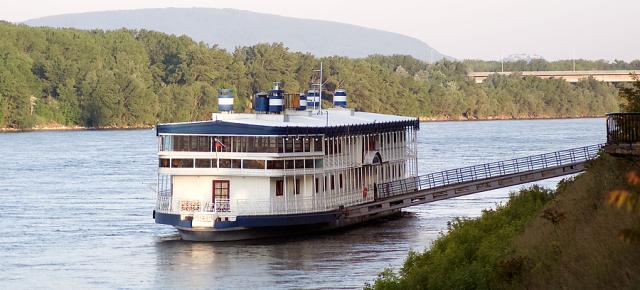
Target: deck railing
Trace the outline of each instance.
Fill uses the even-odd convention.
[[[607,144],[619,144],[640,143],[640,113],[612,113],[607,115]]]
[[[336,194],[321,194],[303,197],[301,196],[290,196],[286,200],[282,197],[276,197],[264,200],[250,199],[230,199],[216,200],[215,202],[196,200],[182,200],[168,196],[158,196],[156,207],[156,211],[166,213],[188,214],[199,213],[213,213],[223,216],[254,215],[292,214],[318,212],[339,209],[341,206],[346,207],[367,202],[373,201],[373,195],[371,194],[364,196],[360,190],[353,190],[349,192]]]
[[[595,158],[603,145],[599,144],[589,146],[536,155],[508,160],[477,165],[433,173],[401,180],[378,184],[375,194],[375,199],[381,199],[428,189],[443,187],[449,185],[475,181],[509,175],[523,172],[573,164],[586,161]]]

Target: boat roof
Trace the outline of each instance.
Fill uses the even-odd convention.
[[[350,109],[332,108],[332,109],[309,111],[288,111],[283,114],[220,113],[214,113],[209,121],[163,124],[157,125],[157,134],[221,135],[347,135],[400,130],[404,127],[411,126],[417,129],[419,125],[418,118],[365,112],[358,112]]]

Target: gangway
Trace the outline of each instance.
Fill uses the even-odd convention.
[[[604,144],[593,145],[508,160],[495,162],[442,171],[390,182],[378,184],[374,191],[375,201],[371,203],[350,207],[346,210],[345,214],[350,217],[373,215],[379,212],[402,208],[501,188],[577,173],[584,171],[586,162],[595,158]]]

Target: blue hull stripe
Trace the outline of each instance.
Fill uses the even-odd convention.
[[[294,226],[320,224],[334,222],[339,218],[340,214],[334,211],[334,212],[315,213],[309,214],[283,215],[244,216],[238,216],[235,221],[214,221],[214,229],[247,228],[283,227],[290,226]],[[191,228],[192,224],[190,220],[181,220],[179,214],[173,214],[161,213],[155,212],[155,222],[158,224],[165,224],[185,228]]]
[[[192,226],[192,221],[190,220],[181,220],[179,214],[171,214],[155,212],[155,222],[158,224],[163,224],[181,227],[186,228],[191,228]]]
[[[299,225],[307,225],[334,222],[340,215],[334,211],[329,213],[320,213],[296,215],[279,215],[257,216],[238,216],[235,221],[216,221],[214,225],[215,229],[220,229],[240,227],[249,228],[272,227],[294,226]]]

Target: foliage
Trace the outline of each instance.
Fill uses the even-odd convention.
[[[636,170],[630,170],[625,175],[626,184],[609,192],[607,195],[606,203],[610,205],[622,210],[626,210],[629,214],[640,214],[640,172]],[[628,242],[640,243],[640,224],[634,228],[624,228],[619,231],[618,236],[621,239]]]
[[[636,158],[612,156],[603,152],[597,159],[589,162],[585,173],[560,181],[555,192],[534,187],[521,191],[519,195],[511,196],[509,203],[492,211],[483,212],[482,217],[475,219],[456,219],[449,227],[448,232],[437,239],[429,250],[409,253],[402,268],[397,272],[386,268],[371,285],[366,286],[371,289],[634,289],[640,284],[640,276],[634,274],[640,269],[640,252],[638,248],[640,236],[640,164]]]
[[[547,61],[543,59],[532,59],[530,60],[504,61],[506,62],[496,61],[470,60],[465,60],[464,63],[468,68],[474,71],[500,72],[504,64],[504,71],[573,71],[574,60],[569,60]],[[603,60],[594,60],[575,59],[575,70],[640,70],[640,60],[634,60],[630,62],[626,62],[622,60],[617,60],[610,62]]]
[[[626,100],[626,104],[623,104],[622,107],[623,110],[629,112],[640,112],[640,77],[636,74],[632,74],[632,77],[635,81],[631,86],[625,87],[620,90],[620,96]]]
[[[309,87],[313,72],[322,60],[325,66],[326,90],[324,100],[331,101],[331,91],[340,86],[349,92],[349,106],[358,110],[433,118],[489,118],[570,117],[602,115],[619,107],[616,87],[589,79],[575,86],[556,80],[543,80],[535,78],[495,77],[482,84],[477,84],[467,78],[466,73],[480,62],[442,61],[431,65],[405,55],[386,56],[376,55],[361,59],[353,59],[335,56],[318,59],[309,54],[290,51],[281,44],[263,44],[237,48],[232,52],[194,41],[184,36],[175,36],[146,30],[86,31],[70,29],[37,28],[1,22],[0,27],[0,104],[0,127],[25,128],[46,124],[77,125],[93,127],[119,127],[151,125],[157,122],[189,121],[206,119],[216,108],[216,89],[223,87],[234,89],[236,111],[250,111],[250,97],[256,92],[269,89],[273,81],[282,82],[288,92],[304,91]]]
[[[503,282],[516,278],[527,266],[527,257],[513,256],[510,250],[512,240],[522,231],[530,220],[535,217],[543,206],[555,196],[556,192],[536,186],[520,190],[519,194],[512,194],[508,203],[504,205],[498,205],[495,210],[487,210],[483,212],[481,217],[476,219],[456,219],[450,223],[446,234],[441,236],[435,241],[430,249],[423,252],[410,252],[403,266],[397,274],[389,269],[381,273],[373,285],[367,285],[372,289],[492,289],[504,287]]]

